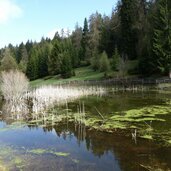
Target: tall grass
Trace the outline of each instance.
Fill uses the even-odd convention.
[[[29,98],[30,96],[33,102],[33,108],[32,108],[34,113],[37,113],[45,110],[56,105],[66,104],[71,101],[75,100],[81,97],[91,95],[101,95],[106,91],[101,87],[76,87],[66,86],[62,86],[58,85],[60,86],[45,86],[35,89],[29,93]]]
[[[96,95],[100,96],[105,93],[105,89],[101,87],[82,87],[76,87],[67,85],[63,86],[59,85],[57,86],[44,86],[28,91],[24,93],[20,97],[22,100],[19,101],[19,104],[16,100],[11,103],[7,102],[5,106],[6,111],[12,113],[12,116],[16,118],[26,117],[31,115],[32,117],[36,119],[40,116],[43,116],[44,118],[48,115],[47,111],[57,105],[67,104],[65,105],[67,106],[68,102],[70,102],[85,96],[92,95]]]

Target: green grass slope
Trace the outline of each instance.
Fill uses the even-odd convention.
[[[71,81],[75,81],[76,79],[76,81],[89,80],[99,80],[103,78],[104,77],[104,73],[102,72],[97,71],[93,71],[90,67],[83,67],[75,69],[75,76],[74,76],[70,78],[64,79],[60,78],[57,76],[46,77],[44,78],[35,80],[30,82],[30,85],[33,87],[44,85],[50,85],[59,84]]]

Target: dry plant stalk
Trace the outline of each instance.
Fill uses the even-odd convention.
[[[24,74],[24,73],[21,72],[17,70],[12,70],[8,71],[3,71],[1,74],[1,80],[0,78],[1,84],[1,91],[3,95],[5,100],[8,101],[15,101],[23,99],[25,94],[28,90],[29,81],[28,80]]]

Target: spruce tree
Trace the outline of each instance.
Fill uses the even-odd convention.
[[[28,55],[27,50],[23,44],[22,48],[20,48],[20,51],[21,59],[19,63],[19,66],[20,70],[24,72],[25,74],[26,70],[28,61]]]
[[[84,24],[82,37],[81,44],[82,48],[81,46],[82,50],[82,59],[80,60],[84,60],[88,57],[87,56],[88,51],[87,53],[88,49],[88,35],[89,31],[88,26],[88,22],[86,18],[85,17]]]
[[[72,67],[71,60],[69,52],[65,51],[66,52],[63,52],[62,56],[63,54],[61,68],[61,73],[63,78],[68,78],[72,76]]]
[[[171,19],[169,16],[169,11],[168,0],[159,0],[158,3],[158,8],[157,13],[154,19],[155,19],[155,23],[153,35],[153,58],[153,65],[156,70],[156,72],[163,74],[167,74],[170,72],[171,68]]]
[[[39,68],[39,64],[38,53],[34,47],[31,52],[31,56],[30,57],[27,65],[26,74],[30,80],[34,80],[38,78],[39,76],[39,72],[38,74]]]
[[[128,56],[129,59],[133,59],[137,58],[136,49],[137,37],[135,29],[136,15],[136,7],[137,9],[136,2],[138,1],[134,0],[122,0],[121,3],[120,15],[121,21],[121,27],[122,43],[121,41],[122,51],[123,53]]]
[[[62,49],[61,44],[60,42],[56,40],[52,49],[51,54],[49,57],[48,61],[48,65],[49,73],[52,75],[60,74],[61,70],[61,65],[62,61],[61,50],[62,52],[61,47]]]
[[[117,47],[115,47],[115,50],[113,55],[112,58],[111,65],[113,71],[114,69],[114,71],[118,69],[119,61],[120,61],[120,57]]]

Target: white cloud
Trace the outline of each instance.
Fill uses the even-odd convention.
[[[10,20],[10,19],[19,17],[22,13],[22,11],[20,7],[18,6],[13,2],[11,1],[13,0],[0,0],[0,24],[5,23]]]
[[[59,35],[62,36],[62,34],[63,34],[64,37],[67,37],[69,33],[69,36],[71,34],[71,30],[67,29],[69,28],[64,28],[63,31],[63,33],[62,33],[62,29],[57,28],[52,30],[45,36],[48,37],[51,39],[53,39],[54,36],[57,31]]]

